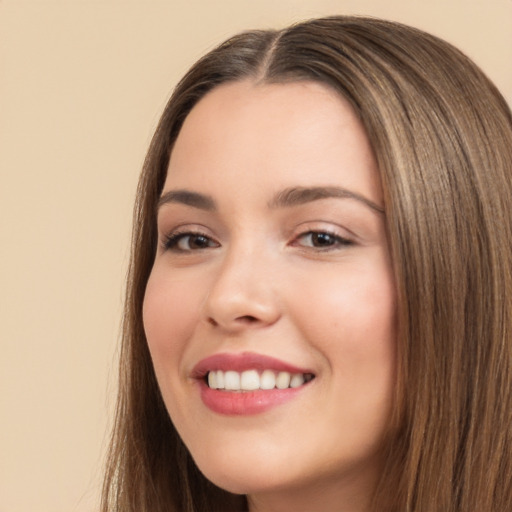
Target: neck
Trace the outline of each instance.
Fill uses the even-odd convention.
[[[332,512],[370,512],[373,492],[377,481],[377,475],[371,475],[365,474],[347,479],[342,482],[338,479],[334,481],[323,480],[315,483],[302,485],[292,489],[273,490],[268,492],[257,493],[248,497],[249,512],[309,512],[313,511]]]

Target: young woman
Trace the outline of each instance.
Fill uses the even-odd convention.
[[[395,23],[359,17],[335,17],[305,22],[280,31],[254,31],[235,36],[201,59],[178,85],[165,110],[150,147],[138,191],[121,360],[119,400],[104,491],[103,511],[134,512],[206,511],[439,512],[502,512],[512,509],[512,212],[512,116],[502,96],[476,66],[457,50],[429,34]]]

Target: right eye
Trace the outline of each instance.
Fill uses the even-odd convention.
[[[172,234],[166,237],[164,241],[164,249],[177,252],[189,252],[193,251],[219,247],[220,245],[214,240],[205,234],[196,232],[181,232]]]

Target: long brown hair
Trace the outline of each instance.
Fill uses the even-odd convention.
[[[208,482],[200,473],[169,418],[158,389],[142,325],[142,303],[157,244],[155,208],[164,183],[172,148],[184,119],[197,102],[219,84],[244,79],[267,83],[312,80],[328,85],[348,100],[361,118],[377,159],[383,184],[387,226],[399,299],[398,380],[395,412],[386,451],[386,466],[373,501],[381,512],[503,512],[512,510],[512,114],[496,88],[466,56],[445,42],[413,28],[377,19],[341,16],[303,22],[280,31],[251,31],[231,38],[197,62],[178,85],[163,114],[150,146],[138,188],[121,350],[119,395],[103,493],[102,512],[184,512],[241,511],[247,507],[244,497],[231,495]]]

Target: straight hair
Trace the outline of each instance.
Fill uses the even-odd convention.
[[[302,22],[280,31],[250,31],[227,40],[196,63],[177,86],[164,111],[149,148],[138,187],[122,335],[118,400],[103,489],[102,512],[239,512],[248,508],[245,497],[228,493],[209,482],[197,468],[169,418],[156,381],[142,323],[142,304],[157,245],[156,207],[165,179],[173,146],[187,113],[207,94],[222,84],[244,80],[267,84],[313,81],[326,85],[348,100],[363,123],[377,161],[384,193],[386,224],[398,297],[397,384],[393,415],[384,447],[385,467],[373,498],[375,512],[502,512],[512,510],[512,114],[496,87],[466,56],[443,40],[402,24],[364,17],[339,16]]]

